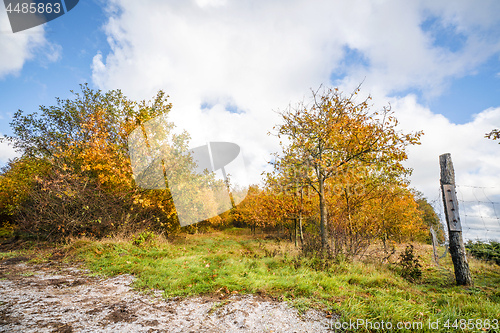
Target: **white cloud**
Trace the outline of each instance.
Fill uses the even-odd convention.
[[[6,142],[0,142],[0,164],[5,164],[7,163],[9,159],[20,156],[14,149],[12,146],[11,146]],[[3,137],[3,134],[0,134],[0,137]]]
[[[43,26],[38,26],[23,32],[13,33],[12,32],[6,11],[0,10],[0,79],[1,79],[8,75],[17,75],[26,61],[31,59],[35,56],[34,51],[46,44],[46,40],[43,34],[44,30]]]
[[[105,29],[112,52],[106,55],[97,54],[93,60],[93,81],[102,89],[121,89],[132,99],[148,99],[159,89],[164,89],[171,97],[174,107],[171,117],[179,127],[187,129],[194,138],[194,145],[210,140],[227,140],[241,144],[246,152],[253,180],[258,179],[269,153],[278,150],[277,139],[265,135],[279,119],[272,111],[309,97],[310,89],[328,83],[331,74],[345,71],[347,75],[340,83],[343,91],[350,91],[365,77],[364,90],[383,102],[391,92],[411,88],[419,88],[430,94],[439,94],[447,80],[470,73],[478,65],[500,50],[500,43],[492,38],[499,12],[497,2],[485,1],[480,7],[472,1],[460,1],[457,7],[446,1],[436,2],[426,1],[416,2],[356,0],[345,2],[299,0],[275,1],[236,1],[200,0],[188,2],[157,0],[146,3],[129,0],[113,0],[109,12],[110,17]],[[407,130],[425,130],[422,146],[411,149],[409,165],[415,168],[414,183],[430,197],[438,185],[438,155],[450,151],[457,167],[457,182],[473,182],[479,184],[498,181],[495,154],[496,144],[482,138],[489,127],[488,121],[498,120],[499,109],[484,111],[469,124],[457,125],[419,105],[412,96],[391,100]],[[430,15],[438,15],[448,24],[453,24],[466,38],[464,45],[457,53],[434,45],[432,37],[419,26]],[[366,59],[368,66],[351,66],[347,69],[342,68],[346,47],[357,50]],[[232,114],[223,109],[229,102],[245,112],[240,114]],[[202,103],[213,105],[207,110],[201,110]],[[471,172],[478,168],[482,177]]]
[[[439,190],[439,154],[450,153],[454,164],[456,181],[457,185],[469,185],[483,187],[497,187],[500,195],[500,146],[497,141],[487,140],[483,135],[492,130],[494,125],[500,123],[500,108],[492,108],[475,115],[473,121],[458,125],[452,123],[442,115],[434,114],[428,109],[421,106],[416,102],[415,96],[409,95],[404,98],[391,101],[402,129],[408,131],[423,130],[425,134],[421,140],[422,145],[410,147],[409,152],[409,159],[406,164],[413,168],[412,183],[427,195],[433,198]]]
[[[217,7],[225,5],[227,2],[227,0],[196,0],[196,3],[201,7],[208,7],[210,6]]]
[[[58,44],[53,43],[49,43],[47,48],[46,55],[48,61],[51,62],[55,62],[61,59],[62,55],[62,46]]]
[[[479,10],[475,9],[477,20],[472,22],[466,18],[473,2],[467,2],[468,6],[462,6],[459,11],[448,2],[430,5],[425,2],[407,2],[385,1],[371,10],[369,15],[361,19],[360,26],[345,25],[345,35],[350,36],[347,40],[350,46],[358,48],[371,61],[369,68],[359,68],[357,73],[346,78],[348,84],[365,76],[371,81],[377,81],[373,85],[379,87],[381,93],[389,93],[393,91],[402,91],[408,88],[420,88],[427,96],[439,95],[445,86],[447,79],[457,78],[471,73],[478,65],[500,51],[500,32],[497,22],[490,20],[492,13],[500,14],[500,9],[496,3],[490,2]],[[455,52],[433,44],[433,36],[423,31],[420,26],[430,15],[439,15],[444,24],[451,24],[466,37],[463,48]],[[485,22],[491,22],[489,27]],[[484,28],[477,28],[480,24]]]

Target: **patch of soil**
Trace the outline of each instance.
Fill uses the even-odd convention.
[[[26,248],[26,241],[18,237],[12,237],[8,239],[1,239],[0,242],[0,252],[6,252],[21,249]]]
[[[17,319],[17,318],[10,316],[7,310],[3,309],[4,310],[0,310],[0,325],[18,324],[19,324],[19,321]]]
[[[120,322],[131,322],[137,317],[134,313],[134,312],[128,309],[127,310],[127,306],[124,302],[120,304],[116,304],[111,306],[112,312],[107,315],[106,318],[107,320],[115,323]]]
[[[30,258],[23,256],[19,256],[21,257],[15,257],[6,259],[0,262],[1,265],[13,265],[17,264],[21,262],[25,262],[30,260]]]
[[[73,327],[69,324],[64,324],[60,325],[57,325],[57,328],[56,328],[51,332],[56,333],[72,333],[74,332]]]
[[[54,261],[43,264],[35,264],[27,263],[27,257],[5,259],[0,265],[0,332],[52,332],[63,333],[86,332],[220,332],[327,332],[337,317],[315,310],[310,310],[301,315],[286,303],[264,296],[230,294],[222,289],[213,294],[200,297],[163,299],[161,290],[149,290],[147,294],[136,291],[131,287],[134,277],[130,275],[120,275],[110,278],[92,276],[78,264],[69,265]]]

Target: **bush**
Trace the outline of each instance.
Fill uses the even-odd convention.
[[[9,161],[6,166],[2,167],[0,171],[0,221],[14,223],[13,215],[21,203],[26,199],[34,184],[36,176],[46,175],[50,172],[51,166],[46,160],[27,157],[15,158]]]
[[[494,262],[500,266],[500,243],[493,241],[486,243],[479,241],[474,242],[470,241],[466,244],[466,247],[469,251],[475,258]]]
[[[133,239],[132,243],[137,246],[139,246],[147,244],[151,244],[156,238],[157,237],[153,231],[150,231],[146,230],[132,237]]]
[[[137,102],[127,99],[119,89],[107,92],[95,91],[82,84],[82,93],[74,93],[74,99],[56,99],[58,104],[48,107],[40,106],[39,112],[27,114],[20,110],[14,114],[10,123],[13,134],[0,138],[0,142],[7,142],[23,156],[15,159],[0,171],[0,222],[7,221],[12,223],[20,236],[38,239],[56,240],[71,236],[86,235],[100,238],[124,227],[131,228],[124,231],[133,232],[147,228],[179,230],[176,213],[169,191],[141,190],[134,181],[128,140],[131,132],[154,118],[161,124],[161,130],[153,136],[162,147],[162,152],[174,151],[166,166],[177,166],[179,160],[183,160],[182,171],[190,160],[177,152],[185,151],[188,145],[188,133],[176,135],[171,132],[174,125],[165,119],[172,106],[167,101],[167,96],[161,91],[150,101]]]
[[[401,269],[400,273],[402,277],[412,282],[414,282],[419,279],[422,275],[420,260],[420,256],[415,256],[414,252],[414,248],[411,244],[406,247],[404,252],[400,254],[400,259],[398,263]]]
[[[2,226],[0,228],[0,238],[8,238],[12,236],[14,228],[13,227],[9,222],[4,222]]]
[[[158,228],[166,218],[159,209],[152,207],[146,208],[134,203],[132,194],[110,193],[101,188],[98,182],[61,172],[54,172],[48,176],[36,178],[36,182],[26,200],[20,204],[14,216],[19,231],[24,235],[46,240],[60,240],[66,237],[85,235],[98,238],[104,237],[119,230],[127,230],[132,231],[149,227]]]

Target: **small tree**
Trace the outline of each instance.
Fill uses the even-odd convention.
[[[401,276],[411,282],[414,282],[421,278],[422,274],[421,270],[422,266],[420,263],[420,256],[415,255],[413,245],[410,244],[406,247],[404,252],[400,254],[400,258],[398,264],[401,269]]]
[[[318,196],[319,202],[321,244],[323,249],[328,249],[327,218],[327,205],[325,193],[325,187],[327,180],[351,167],[366,166],[382,169],[389,173],[402,174],[410,171],[402,166],[401,162],[407,158],[405,150],[406,146],[419,143],[419,138],[423,132],[408,134],[402,134],[396,130],[397,122],[390,107],[384,107],[381,112],[371,112],[369,103],[371,96],[359,103],[354,100],[360,89],[359,85],[350,95],[346,96],[339,92],[338,88],[312,92],[312,98],[309,104],[300,103],[294,107],[289,107],[283,111],[278,111],[282,119],[282,124],[274,127],[280,139],[283,135],[290,143],[281,144],[283,150],[281,156],[276,153],[275,172],[289,175],[289,170],[298,169],[306,169],[302,179],[307,185],[312,187]]]

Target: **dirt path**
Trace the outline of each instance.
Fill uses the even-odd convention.
[[[281,332],[327,332],[332,319],[323,312],[310,310],[300,317],[297,311],[285,303],[250,295],[234,296],[224,299],[210,297],[164,300],[159,290],[152,290],[148,295],[133,290],[131,286],[134,277],[129,275],[120,275],[112,278],[92,277],[86,270],[56,262],[35,265],[27,263],[28,258],[18,257],[0,261],[0,332],[57,332],[61,333],[80,332]]]

